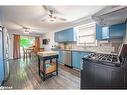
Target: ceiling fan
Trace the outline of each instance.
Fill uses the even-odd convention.
[[[57,21],[57,20],[60,21],[65,21],[68,20],[62,17],[56,16],[56,14],[60,14],[60,12],[56,11],[53,7],[49,6],[42,6],[46,12],[45,16],[43,17],[41,21],[47,21],[53,23]]]

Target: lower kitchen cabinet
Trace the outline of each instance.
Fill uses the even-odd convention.
[[[59,53],[58,63],[63,64],[63,57],[64,59],[63,55],[63,51],[60,50]]]
[[[80,52],[74,51],[72,53],[72,66],[75,68],[80,69]]]
[[[84,60],[83,65],[83,70],[81,70],[81,89],[124,89],[125,87],[124,81],[125,79],[124,74],[125,74],[124,72],[124,68],[122,67],[115,67],[109,66],[102,64],[101,64],[87,60]]]
[[[72,53],[72,66],[75,68],[80,69],[81,65],[81,62],[83,57],[88,55],[89,53],[88,52],[74,51]]]

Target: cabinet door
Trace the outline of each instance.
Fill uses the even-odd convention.
[[[54,37],[55,42],[61,42],[63,38],[61,35],[61,32],[55,32]]]
[[[59,56],[58,60],[60,64],[63,64],[63,51],[59,51]]]
[[[58,32],[55,32],[54,36],[55,34],[54,38],[55,42],[56,42],[60,41],[58,39]]]
[[[109,27],[110,34],[110,38],[123,38],[125,34],[126,30],[126,24],[124,22],[123,24],[111,25],[113,26]]]
[[[73,28],[68,28],[70,29],[63,30],[55,33],[55,34],[54,38],[56,42],[64,42],[71,41],[69,42],[73,41],[76,41],[77,39],[77,30]]]
[[[77,52],[73,51],[72,54],[72,64],[74,68],[80,69],[80,52]]]
[[[88,61],[84,61],[83,64],[83,70],[81,70],[81,89],[93,89],[94,87],[94,75],[93,77],[94,73],[93,75],[94,69],[94,65],[90,64],[89,63]]]
[[[64,42],[65,40],[65,32],[64,31],[60,31],[59,34],[59,38],[60,42]]]
[[[121,68],[114,67],[108,66],[102,64],[94,63],[90,61],[85,60],[83,64],[83,70],[80,72],[82,72],[81,75],[81,83],[82,83],[81,85],[82,89],[86,89],[84,88],[89,89],[87,88],[94,89],[117,89],[124,88],[124,70]]]
[[[110,84],[110,78],[109,75],[110,77],[110,72],[108,71],[109,69],[105,67],[100,65],[101,64],[96,63],[92,63],[88,61],[84,61],[83,67],[84,67],[81,74],[81,82],[82,84],[81,85],[82,89],[100,89],[109,88]]]
[[[125,78],[124,77],[124,73],[123,69],[118,69],[120,70],[113,70],[111,73],[111,77],[112,75],[111,80],[111,84],[112,88],[124,88],[124,84],[125,86],[124,82]]]
[[[73,41],[73,28],[71,28],[64,31],[65,34],[64,37],[65,37],[65,41]]]
[[[61,53],[61,63],[64,64],[64,54],[62,50]]]
[[[102,27],[98,25],[96,25],[96,39],[98,40],[102,40]]]

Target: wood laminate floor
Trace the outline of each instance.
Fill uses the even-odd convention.
[[[45,81],[41,81],[43,80],[39,77],[38,72],[37,58],[35,56],[31,58],[27,58],[25,59],[23,58],[15,60],[12,60],[8,63],[10,63],[10,75],[9,79],[5,84],[5,86],[9,86],[13,88],[11,89],[80,89],[80,72],[67,67],[62,65],[59,65],[59,67],[58,72],[59,72],[58,76],[54,76],[50,78],[49,78]]]

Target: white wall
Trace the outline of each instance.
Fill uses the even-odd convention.
[[[51,32],[49,32],[45,34],[42,35],[42,39],[50,39],[49,43],[46,45],[42,45],[43,48],[44,46],[45,50],[51,50],[52,46],[57,44],[54,40],[54,35],[55,31]],[[42,44],[42,43],[41,42],[41,44]]]

